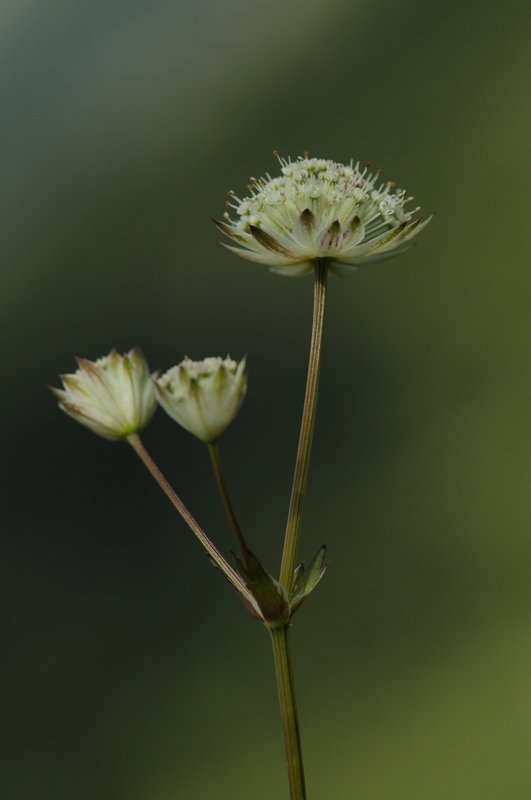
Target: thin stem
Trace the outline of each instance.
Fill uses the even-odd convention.
[[[321,355],[321,351],[326,295],[326,285],[328,265],[325,259],[316,261],[315,270],[313,319],[306,388],[296,461],[286,528],[280,575],[280,581],[290,596],[292,588],[302,515],[307,483],[316,411]]]
[[[127,437],[128,441],[175,508],[200,542],[213,561],[233,586],[257,612],[260,618],[263,618],[255,600],[238,574],[225,559],[205,533],[177,495],[165,477],[159,469],[145,448],[140,438],[136,433]]]
[[[222,468],[219,450],[217,442],[207,444],[217,484],[227,518],[232,529],[242,556],[245,562],[248,550],[242,531],[235,513]]]
[[[270,629],[275,665],[280,710],[284,734],[290,792],[290,800],[305,800],[306,794],[300,735],[288,642],[288,626]]]

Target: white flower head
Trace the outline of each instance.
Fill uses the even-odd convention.
[[[328,160],[300,156],[295,162],[278,156],[281,167],[281,176],[252,179],[248,187],[251,195],[241,199],[230,191],[227,205],[236,211],[236,219],[225,213],[225,221],[214,221],[218,228],[237,245],[226,248],[244,258],[267,265],[274,271],[289,276],[299,276],[311,272],[316,259],[326,259],[331,272],[342,273],[352,271],[359,265],[391,257],[409,248],[412,240],[429,222],[433,215],[425,219],[416,215],[419,210],[407,211],[405,205],[412,200],[404,190],[395,188],[394,182],[379,183],[380,170],[373,174],[358,164],[344,165]]]
[[[76,372],[60,376],[65,389],[51,389],[59,400],[59,407],[70,416],[94,432],[108,439],[114,440],[121,439],[138,432],[147,425],[156,409],[156,397],[148,366],[139,348],[135,348],[123,355],[113,349],[108,355],[97,360],[77,359],[79,368]]]
[[[247,387],[247,379],[245,369],[245,359],[237,362],[229,358],[209,357],[197,362],[186,357],[179,365],[173,367],[161,376],[155,379],[155,385],[158,401],[170,417],[205,443],[213,443],[218,439],[235,417],[242,403]]]

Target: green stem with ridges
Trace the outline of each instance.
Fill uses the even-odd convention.
[[[315,264],[314,299],[312,332],[304,403],[294,475],[284,542],[280,574],[280,583],[285,587],[289,598],[292,590],[304,501],[306,490],[315,420],[321,357],[328,263],[327,259],[318,259]]]
[[[216,481],[226,515],[233,532],[244,562],[245,563],[248,550],[241,528],[234,509],[225,479],[221,463],[219,448],[217,442],[208,443],[208,448]]]
[[[288,625],[270,628],[270,632],[274,657],[280,710],[284,736],[290,793],[290,800],[306,800],[306,795],[301,743],[290,656],[288,644]]]

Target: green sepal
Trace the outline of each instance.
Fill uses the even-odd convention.
[[[264,568],[260,562],[252,552],[247,551],[245,557],[245,564],[239,557],[235,555],[238,570],[246,585],[254,597],[267,624],[285,624],[289,618],[289,605],[284,591],[280,585]]]
[[[322,545],[314,557],[307,569],[306,569],[303,561],[295,570],[292,594],[290,605],[290,617],[299,608],[309,595],[315,588],[325,573],[327,566],[325,563],[326,553],[326,545]]]

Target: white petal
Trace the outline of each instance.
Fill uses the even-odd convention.
[[[412,248],[415,243],[408,243],[395,249],[376,253],[371,255],[361,256],[358,258],[350,258],[344,262],[345,266],[355,267],[387,260]],[[339,263],[343,263],[340,259]]]
[[[315,233],[315,221],[312,212],[307,208],[302,214],[297,217],[294,223],[292,231],[292,236],[301,252],[305,252],[308,257],[316,257],[316,252],[315,241],[314,237]]]
[[[270,267],[270,271],[277,273],[285,277],[301,277],[313,272],[314,266],[313,261],[308,261],[286,266],[280,266]]]
[[[253,251],[246,249],[235,247],[221,243],[227,250],[235,253],[241,257],[257,263],[264,264],[270,266],[283,266],[294,265],[299,263],[298,259],[289,259],[267,251],[259,252]]]

